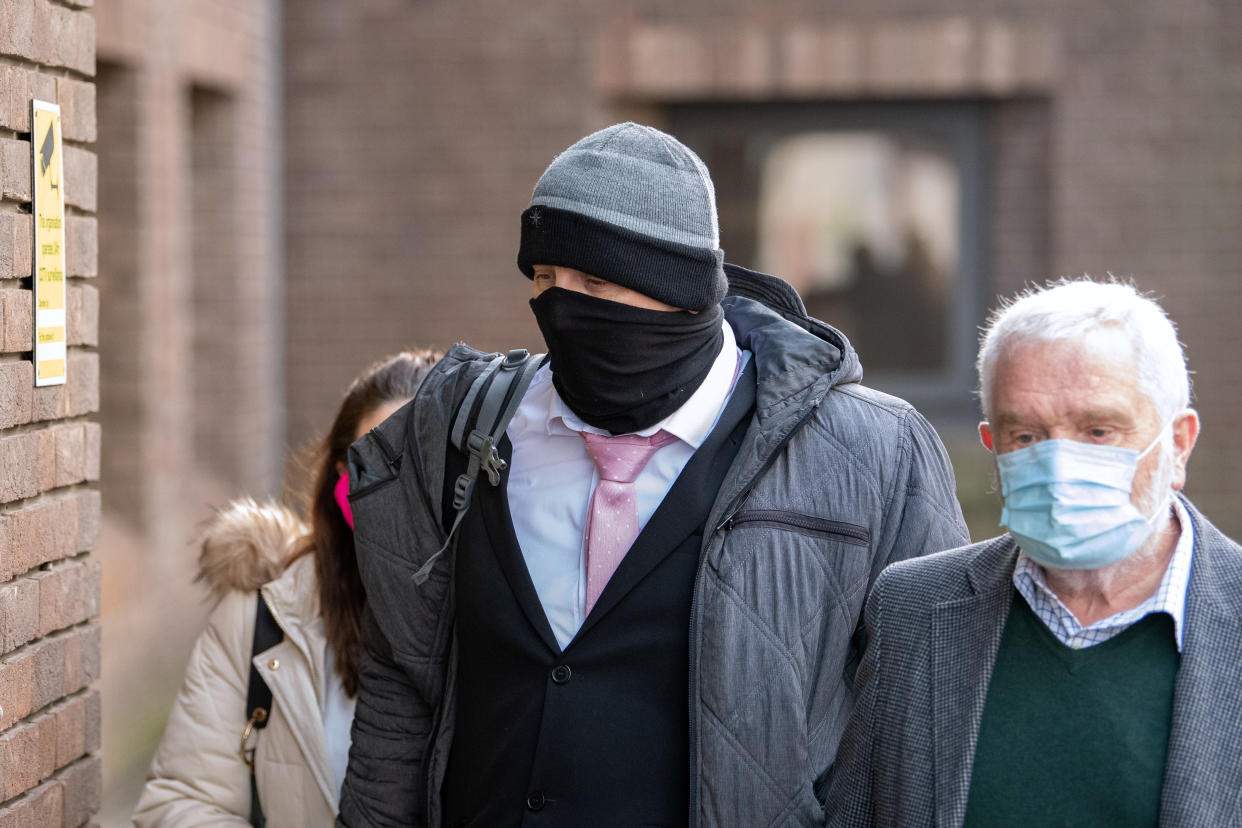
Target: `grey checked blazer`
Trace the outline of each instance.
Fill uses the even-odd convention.
[[[991,673],[1014,591],[1011,579],[1018,552],[1012,538],[1006,535],[981,543],[892,565],[878,578],[866,608],[866,627],[870,642],[856,676],[857,703],[840,747],[828,800],[830,826],[961,826],[965,814],[974,752]],[[1161,799],[1160,824],[1166,826],[1242,826],[1242,547],[1223,535],[1183,497],[1194,528],[1194,556],[1187,602],[1182,659],[1176,681],[1171,736]]]

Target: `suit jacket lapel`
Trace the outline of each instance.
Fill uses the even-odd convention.
[[[502,473],[501,485],[495,487],[488,485],[482,480],[476,484],[475,494],[480,501],[484,526],[490,540],[490,545],[519,605],[543,643],[555,654],[561,651],[533,583],[514,530],[507,496],[508,472],[507,466]],[[506,435],[499,446],[500,454],[507,462],[511,460],[512,447]]]
[[[981,551],[968,570],[973,594],[967,598],[941,603],[933,608],[931,626],[932,657],[934,770],[936,825],[959,826],[964,818],[971,778],[974,754],[991,674],[1013,597],[1012,574],[1016,558],[1016,545],[1006,535],[995,544]]]
[[[1169,748],[1161,797],[1161,825],[1216,825],[1237,824],[1242,798],[1242,674],[1242,549],[1223,535],[1183,499],[1191,515],[1195,536],[1192,571],[1187,598],[1183,653],[1175,687]]]
[[[688,536],[702,527],[716,495],[719,485],[738,450],[755,401],[756,387],[754,361],[750,360],[744,368],[716,426],[694,454],[613,574],[578,634],[582,635],[601,618],[654,569]]]

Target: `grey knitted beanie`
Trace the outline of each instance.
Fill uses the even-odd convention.
[[[535,264],[568,267],[602,278],[679,308],[701,311],[719,303],[726,293],[714,190],[707,168],[694,152],[671,136],[651,127],[623,122],[587,136],[560,154],[549,166],[535,186],[530,207],[523,212],[518,267],[531,278]]]

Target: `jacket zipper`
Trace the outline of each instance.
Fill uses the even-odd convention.
[[[777,509],[741,509],[750,494],[750,490],[768,468],[765,467],[751,482],[715,529],[713,535],[725,531],[732,531],[740,524],[765,522],[790,526],[795,529],[809,530],[836,536],[852,544],[866,546],[872,535],[863,527],[837,520],[829,520]],[[693,662],[699,647],[697,642],[699,581],[696,576],[691,600],[691,645],[689,649],[689,735],[691,750],[691,810],[689,817],[689,828],[698,827],[698,684]],[[790,433],[791,438],[802,426],[800,422]],[[782,443],[774,449],[773,456],[786,446]]]
[[[854,524],[811,516],[782,510],[771,510],[756,509],[736,512],[724,520],[718,528],[727,531],[731,531],[738,526],[747,523],[770,523],[802,530],[838,536],[847,542],[859,545],[867,545],[870,539],[869,532],[866,528]]]
[[[689,815],[688,828],[696,828],[698,824],[697,803],[698,790],[697,733],[697,674],[695,662],[697,654],[697,617],[699,601],[699,587],[703,565],[701,560],[696,572],[690,609],[688,661],[688,726],[690,767]],[[771,449],[760,468],[744,487],[729,508],[725,520],[715,527],[713,535],[718,534],[740,511],[754,487],[795,434],[803,427],[813,414],[819,402],[809,408],[783,439]],[[708,547],[708,538],[705,536],[700,554]]]

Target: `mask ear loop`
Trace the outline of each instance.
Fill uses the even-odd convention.
[[[1166,432],[1177,418],[1181,412],[1177,412],[1165,421],[1161,428],[1151,442],[1143,451],[1139,453],[1136,459],[1136,463],[1148,454],[1155,446],[1159,444],[1164,437]]]
[[[1181,412],[1176,412],[1162,426],[1153,440],[1135,459],[1136,467],[1138,462],[1155,448],[1163,440],[1166,431],[1170,428]],[[1154,529],[1154,523],[1158,521],[1162,514],[1167,514],[1175,493],[1170,489],[1152,514],[1146,517],[1147,523]]]

